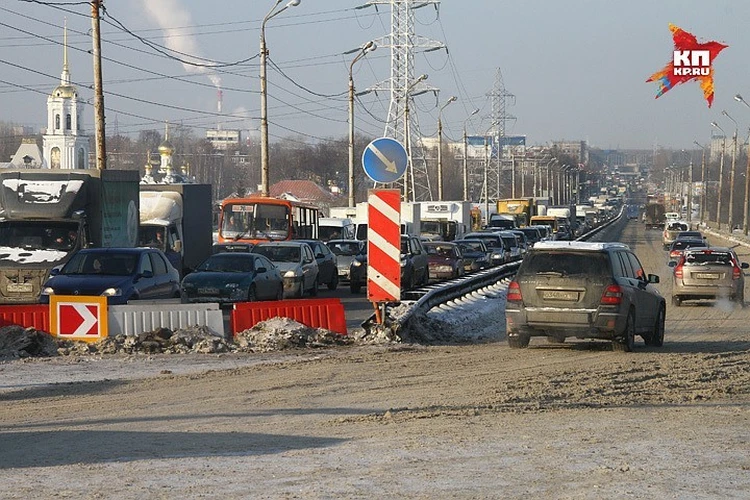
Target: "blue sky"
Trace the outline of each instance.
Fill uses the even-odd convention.
[[[735,125],[720,113],[724,109],[739,123],[741,135],[747,133],[750,111],[732,98],[737,92],[750,99],[750,2],[674,0],[656,1],[552,0],[442,0],[438,11],[432,5],[416,10],[416,34],[447,44],[447,52],[417,53],[415,74],[428,73],[427,84],[440,89],[439,95],[426,94],[416,98],[416,113],[423,134],[436,134],[438,108],[455,94],[459,99],[443,111],[444,132],[449,139],[460,139],[464,122],[475,107],[482,111],[466,122],[469,133],[481,133],[488,128],[491,110],[486,94],[491,90],[499,67],[507,90],[515,95],[515,105],[507,108],[517,119],[507,125],[506,134],[525,134],[529,144],[544,144],[554,140],[586,140],[597,148],[692,147],[692,141],[707,142],[714,119],[730,134]],[[353,57],[342,53],[389,33],[389,6],[354,10],[365,1],[304,0],[267,23],[266,36],[271,59],[284,74],[269,66],[269,127],[272,141],[291,136],[310,142],[347,136],[347,68]],[[116,119],[120,133],[135,134],[141,129],[162,128],[165,120],[193,126],[198,136],[217,123],[215,77],[221,80],[225,126],[258,130],[260,108],[258,58],[213,72],[195,72],[110,24],[102,24],[107,127],[111,134]],[[0,121],[44,127],[47,95],[56,85],[62,66],[62,18],[67,17],[70,45],[70,69],[82,95],[90,100],[92,78],[88,10],[86,5],[51,6],[12,0],[6,0],[0,7]],[[135,35],[211,61],[236,62],[258,55],[260,22],[275,2],[271,0],[109,0],[104,21],[119,22]],[[704,41],[715,40],[730,45],[715,61],[715,102],[709,110],[697,83],[684,84],[655,101],[656,85],[645,80],[671,59],[672,43],[668,23],[676,24]],[[354,119],[360,133],[382,136],[388,107],[388,95],[380,93],[362,96]],[[355,65],[354,76],[358,92],[389,77],[389,50],[383,46]],[[87,130],[92,131],[93,108],[86,109]]]

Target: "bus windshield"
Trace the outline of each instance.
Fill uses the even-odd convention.
[[[255,203],[228,203],[223,208],[221,234],[223,238],[239,240],[255,238],[273,240],[284,240],[289,238],[290,215],[288,207],[283,205]]]

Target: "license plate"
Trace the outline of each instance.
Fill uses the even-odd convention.
[[[9,283],[7,286],[7,291],[15,293],[29,293],[33,291],[33,285],[30,283],[20,283],[22,284],[14,283]]]
[[[220,289],[216,288],[205,287],[201,287],[197,290],[199,294],[204,295],[218,295]]]
[[[542,299],[552,300],[573,301],[578,301],[578,293],[569,291],[546,290],[542,292]]]
[[[695,277],[699,279],[717,279],[720,277],[718,273],[695,273]]]

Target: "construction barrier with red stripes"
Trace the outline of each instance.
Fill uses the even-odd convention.
[[[46,332],[50,332],[49,313],[49,306],[45,304],[31,304],[25,305],[0,306],[0,327],[12,325],[19,325],[25,327],[29,327]]]
[[[250,328],[258,323],[274,317],[283,317],[290,318],[300,323],[313,328],[324,328],[343,335],[347,334],[344,306],[339,299],[302,299],[298,300],[289,300],[265,302],[244,302],[235,304],[231,316],[233,335]]]

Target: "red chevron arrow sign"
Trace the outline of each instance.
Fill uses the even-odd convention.
[[[401,257],[400,246],[400,213],[401,193],[399,189],[369,190],[368,197],[368,297],[371,302],[388,302],[400,300]]]
[[[66,338],[72,340],[97,341],[106,337],[108,332],[107,298],[99,296],[58,296],[52,295],[50,299],[50,329],[52,334],[59,338]]]

